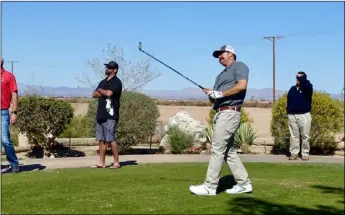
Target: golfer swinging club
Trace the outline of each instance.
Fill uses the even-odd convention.
[[[216,191],[221,173],[223,158],[228,165],[234,177],[236,184],[232,189],[227,189],[225,193],[234,194],[252,192],[251,180],[250,182],[247,172],[237,153],[234,141],[234,134],[240,125],[241,107],[245,98],[248,80],[249,69],[244,63],[236,61],[236,54],[232,46],[224,45],[220,49],[213,52],[214,57],[219,59],[219,63],[226,68],[217,76],[213,89],[204,89],[204,93],[208,95],[209,99],[213,104],[213,109],[217,111],[213,120],[214,132],[211,151],[211,157],[209,163],[205,182],[201,185],[193,186],[189,188],[192,193],[199,195],[216,195]]]

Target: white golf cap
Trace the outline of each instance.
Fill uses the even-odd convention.
[[[213,57],[218,58],[221,53],[223,52],[227,52],[227,51],[232,53],[236,55],[235,51],[233,47],[228,45],[225,45],[221,46],[219,50],[215,50],[213,53]]]

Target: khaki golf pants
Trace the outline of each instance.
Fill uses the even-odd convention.
[[[291,155],[298,155],[300,151],[300,138],[302,141],[302,148],[301,152],[302,156],[308,156],[309,154],[310,148],[310,144],[309,144],[311,124],[312,118],[310,113],[306,113],[304,114],[289,114],[288,116],[288,120],[290,135],[290,148],[289,150]]]
[[[214,133],[212,143],[211,152],[211,156],[208,167],[206,179],[204,185],[209,187],[215,189],[217,188],[221,172],[223,160],[227,163],[234,177],[235,181],[239,184],[243,185],[249,183],[248,174],[237,153],[234,140],[234,134],[238,128],[240,124],[240,119],[241,113],[236,111],[230,110],[224,110],[217,113],[214,117],[213,121],[214,129]]]

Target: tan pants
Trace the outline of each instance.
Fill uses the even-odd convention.
[[[310,113],[306,113],[304,114],[294,114],[296,115],[290,114],[288,116],[288,120],[290,135],[290,148],[289,150],[291,155],[297,155],[300,151],[300,137],[302,141],[302,148],[301,152],[302,156],[307,156],[309,155],[310,147],[309,141],[310,137],[310,133],[312,117],[311,117]]]
[[[204,184],[209,187],[215,189],[217,188],[221,172],[223,160],[227,163],[237,183],[243,185],[249,183],[248,174],[237,153],[234,141],[234,134],[238,128],[240,124],[240,112],[235,111],[231,110],[224,110],[217,113],[214,117],[213,121],[214,129],[214,133],[212,143],[211,152],[211,156],[208,167],[206,179]]]

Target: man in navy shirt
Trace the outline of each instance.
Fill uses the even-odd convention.
[[[116,124],[118,123],[119,117],[120,100],[122,89],[122,84],[121,80],[117,76],[118,69],[118,65],[115,61],[111,61],[107,64],[105,64],[106,68],[105,74],[107,77],[100,82],[98,86],[95,90],[93,94],[93,98],[98,98],[98,103],[96,121],[96,140],[99,141],[99,148],[100,160],[99,164],[92,167],[101,168],[105,168],[105,155],[107,147],[110,143],[112,150],[114,159],[114,163],[111,168],[120,168],[118,152],[118,146],[116,142],[115,137]]]
[[[300,136],[302,141],[302,151],[301,149],[302,160],[309,160],[310,143],[309,145],[311,124],[312,118],[310,113],[312,105],[313,86],[307,78],[307,74],[301,71],[296,74],[296,85],[291,87],[288,93],[287,100],[287,104],[288,122],[290,134],[290,160],[296,160],[300,151]]]

